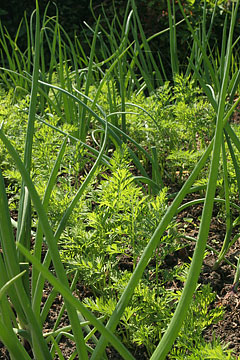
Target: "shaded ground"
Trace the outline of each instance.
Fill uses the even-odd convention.
[[[240,354],[240,295],[239,288],[235,293],[233,290],[233,285],[235,273],[235,269],[230,265],[223,261],[214,272],[212,268],[217,257],[212,251],[208,250],[208,253],[204,260],[202,271],[200,277],[199,282],[205,284],[209,283],[217,295],[216,302],[211,306],[215,307],[223,304],[225,312],[222,320],[215,325],[213,325],[204,332],[204,336],[207,341],[211,341],[215,336],[215,338],[219,337],[233,351],[236,356]],[[218,210],[214,209],[215,217],[213,218],[209,235],[208,245],[219,251],[223,242],[225,234],[225,226],[217,216]],[[190,211],[184,211],[178,218],[184,225],[184,218],[189,218],[189,216],[195,219],[194,223],[186,226],[185,230],[188,235],[195,237],[197,237],[198,230],[196,226],[197,218],[201,215],[202,209],[201,205],[196,207],[192,207]],[[232,264],[237,265],[237,259],[240,255],[240,239],[239,238],[227,253],[226,257]]]

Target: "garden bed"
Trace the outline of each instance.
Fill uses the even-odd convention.
[[[240,352],[240,346],[239,342],[240,334],[240,318],[239,314],[240,304],[240,296],[239,291],[233,291],[233,284],[235,271],[230,265],[223,262],[218,269],[214,270],[212,268],[216,260],[216,255],[209,250],[204,260],[201,274],[199,280],[199,287],[203,284],[210,284],[211,288],[217,295],[215,301],[211,303],[211,308],[222,306],[224,310],[223,319],[204,329],[202,335],[205,340],[210,343],[217,338],[230,349],[231,349],[236,358]],[[184,234],[192,237],[196,237],[198,232],[199,218],[202,211],[202,206],[197,205],[189,210],[185,210],[177,216],[177,223],[181,233],[184,228]],[[189,262],[193,254],[195,243],[187,241],[186,246],[172,254],[167,255],[162,266],[167,270],[171,271],[174,266],[181,265],[185,262]],[[212,220],[209,236],[209,244],[219,251],[224,235],[224,225],[216,215]],[[60,295],[56,297],[47,317],[44,327],[44,332],[49,332],[53,327],[63,304],[63,299]],[[63,336],[59,344],[59,346],[65,359],[69,359],[75,348],[74,342]],[[81,300],[94,296],[90,288],[84,283],[78,283],[76,289],[75,296]],[[237,240],[225,257],[233,264],[236,264],[240,251],[240,240]],[[144,360],[149,358],[146,350],[143,345],[130,350],[137,360]],[[132,259],[126,256],[121,259],[119,264],[120,268],[131,270],[133,266]],[[105,350],[109,359],[123,359],[114,348],[109,347]],[[9,354],[5,347],[0,342],[0,359],[6,360],[10,359]],[[44,289],[44,295],[42,301],[42,307],[53,288],[47,282]],[[182,290],[182,282],[169,282],[168,287],[175,291]],[[69,323],[66,311],[61,320],[60,326],[67,326]],[[56,355],[55,360],[60,359]]]

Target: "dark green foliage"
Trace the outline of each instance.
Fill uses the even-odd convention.
[[[94,12],[94,17],[91,12],[89,0],[85,0],[77,2],[73,0],[63,1],[65,0],[50,1],[44,0],[39,2],[40,12],[43,14],[47,4],[49,5],[48,12],[49,17],[55,16],[56,10],[55,3],[59,13],[59,22],[64,28],[72,40],[77,35],[83,47],[87,50],[86,34],[91,42],[92,32],[84,25],[84,21],[94,28],[95,26],[95,19],[101,16],[101,23],[105,28],[106,22],[106,16],[110,24],[114,19],[116,11],[121,22],[123,19],[126,7],[126,0],[93,0],[92,9]],[[136,0],[136,4],[142,25],[147,38],[160,31],[169,27],[167,0],[156,1]],[[35,8],[35,1],[26,0],[23,2],[13,0],[9,2],[5,1],[0,8],[0,17],[2,25],[6,27],[12,37],[14,38],[19,24],[23,17],[25,12],[28,19]],[[160,68],[159,55],[161,56],[166,73],[171,80],[171,65],[169,49],[169,34],[167,32],[161,35],[161,40],[158,39],[151,41],[151,51]],[[182,22],[177,29],[177,33],[178,53],[179,61],[184,69],[187,65],[187,57],[190,55],[189,50],[189,46],[192,42],[192,37],[188,30],[186,23]],[[219,1],[219,5],[216,8],[216,15],[210,41],[211,46],[221,46],[221,38],[223,25],[226,12],[229,11],[227,1]],[[202,19],[203,0],[181,2],[185,10],[194,29],[197,29]],[[26,38],[26,26],[23,24],[19,33],[18,40],[18,46],[23,51],[25,50]],[[214,1],[207,0],[207,27],[214,10]],[[182,19],[182,15],[176,0],[176,22]],[[235,31],[235,40],[240,34],[240,26]]]
[[[48,14],[50,16],[55,16],[57,5],[59,12],[59,18],[61,24],[73,39],[76,30],[78,34],[81,32],[83,24],[83,20],[88,22],[91,17],[91,13],[89,7],[89,0],[84,0],[78,1],[70,0],[66,1],[62,0],[53,1],[43,0],[39,2],[40,13],[43,15],[45,9],[47,5],[49,5]],[[14,37],[19,24],[23,17],[26,11],[27,18],[29,18],[35,8],[35,1],[30,0],[20,1],[14,0],[9,1],[5,1],[1,3],[0,10],[1,21],[3,26],[6,26],[11,36]],[[24,26],[20,32],[19,39],[19,47],[23,50],[26,43],[26,34]]]

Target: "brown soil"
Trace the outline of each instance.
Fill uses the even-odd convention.
[[[224,307],[224,315],[222,320],[215,325],[210,326],[204,333],[204,337],[207,341],[211,341],[214,338],[220,338],[224,344],[228,344],[228,348],[233,350],[233,354],[237,356],[240,354],[240,317],[239,313],[240,307],[240,295],[239,288],[235,291],[233,291],[233,286],[235,273],[235,269],[224,261],[220,265],[217,270],[212,270],[217,257],[212,251],[208,250],[208,253],[204,260],[201,274],[199,279],[199,283],[205,284],[209,283],[217,295],[215,303],[211,305],[214,307],[221,305]],[[214,208],[214,214],[215,216],[212,221],[208,241],[208,245],[212,246],[215,250],[220,251],[225,235],[225,225],[218,218],[218,209]],[[184,224],[184,218],[192,217],[195,221],[191,224],[186,226],[185,231],[189,236],[197,237],[198,227],[195,226],[199,224],[198,218],[201,214],[202,210],[202,206],[191,207],[190,212],[185,211],[178,216],[178,219],[180,223]],[[240,254],[240,237],[226,254],[225,258],[235,265],[237,265],[237,259]]]

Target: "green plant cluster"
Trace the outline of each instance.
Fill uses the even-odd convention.
[[[150,147],[155,145],[158,156],[158,160],[161,165],[162,175],[164,178],[164,170],[166,176],[181,182],[182,176],[184,171],[188,174],[193,168],[197,160],[201,157],[203,149],[209,144],[213,134],[215,122],[214,110],[195,83],[180,75],[176,76],[174,86],[172,86],[167,82],[149,97],[142,101],[143,107],[149,111],[149,117],[144,114],[141,116],[131,116],[130,123],[130,133],[136,137],[141,144]],[[138,99],[132,100],[137,105]]]
[[[70,274],[77,270],[80,282],[86,283],[94,296],[85,299],[84,303],[94,312],[107,317],[111,315],[141,255],[155,228],[167,209],[167,191],[166,187],[157,197],[146,195],[144,189],[134,182],[133,167],[129,163],[128,149],[124,147],[114,153],[110,161],[110,167],[99,169],[97,179],[89,185],[87,197],[78,204],[69,220],[69,223],[59,241],[59,247],[62,261]],[[159,245],[153,263],[146,269],[143,280],[137,288],[131,302],[124,312],[118,331],[126,346],[144,345],[150,356],[163,333],[181,294],[163,285],[174,280],[184,282],[187,275],[187,268],[176,266],[170,273],[163,268],[165,256],[177,251],[183,246],[175,236],[175,223],[173,222],[168,228]],[[171,355],[173,359],[192,352],[193,346],[196,342],[203,344],[202,333],[205,327],[221,318],[223,309],[219,308],[209,312],[208,307],[215,298],[209,287],[204,288],[198,291],[190,311],[189,319],[184,326]],[[53,191],[48,211],[51,215],[51,221],[54,226],[62,215],[60,209],[66,207],[74,195],[79,170],[76,159],[84,163],[85,153],[74,144],[70,144],[65,154],[65,160],[59,171],[58,183]],[[47,179],[54,160],[54,155],[59,149],[63,136],[40,122],[37,127],[33,152],[33,178],[40,195],[44,193]],[[13,102],[12,92],[7,93],[3,91],[1,101],[1,115],[6,127],[8,135],[15,147],[21,153],[24,146],[24,134],[26,130],[27,118],[26,110],[29,106],[29,99],[17,99]],[[21,184],[19,174],[15,169],[10,157],[2,146],[1,153],[3,174],[11,186],[8,192],[12,211],[17,209],[19,200],[16,198]],[[63,129],[70,132],[74,128],[66,124]],[[57,126],[57,117],[50,122]],[[75,161],[71,163],[70,159],[75,152]],[[14,180],[17,186],[13,189]],[[198,315],[200,320],[196,321]]]
[[[126,125],[129,135],[143,147],[150,151],[153,146],[156,148],[157,156],[162,178],[170,178],[180,183],[182,182],[183,176],[182,172],[189,173],[193,168],[196,162],[201,156],[203,151],[209,143],[214,133],[215,119],[214,109],[195,82],[183,77],[183,75],[177,75],[173,86],[169,82],[165,82],[163,86],[154,91],[151,95],[146,97],[143,93],[138,94],[133,92],[125,101],[126,111]],[[98,98],[98,104],[105,113],[109,114],[109,118],[115,126],[120,126],[121,122],[121,113],[117,111],[111,114],[111,107],[109,103],[109,85],[105,84],[101,89],[101,93]],[[121,96],[119,95],[114,98],[116,111],[121,108]],[[95,97],[98,89],[92,85],[89,89],[89,94],[91,98]],[[116,85],[112,84],[112,91],[117,93]],[[144,161],[144,157],[140,151],[137,156]],[[101,111],[95,110],[100,115]]]
[[[64,138],[63,135],[51,128],[39,122],[35,130],[35,140],[33,147],[33,180],[36,185],[41,196],[43,196],[45,188],[58,152]],[[29,96],[23,97],[14,94],[12,90],[7,93],[2,89],[0,101],[0,122],[4,122],[6,127],[6,133],[23,160],[23,153],[28,117],[29,104],[30,100]],[[18,207],[18,201],[12,201],[17,195],[21,186],[21,177],[8,153],[3,146],[0,150],[1,167],[5,178],[9,186],[9,195],[12,202],[10,207],[12,211]],[[63,165],[61,169],[62,173],[69,174],[69,169],[74,164],[77,168],[77,162],[71,160],[73,151],[77,154],[76,146],[73,145],[71,149],[65,154],[66,158],[65,166]],[[56,126],[60,119],[55,115],[50,116],[47,108],[45,118],[49,120],[52,125]],[[72,133],[75,129],[73,125],[63,124],[61,127],[63,132]],[[71,178],[67,176],[67,185],[71,184]],[[60,181],[64,181],[66,178],[62,177]],[[74,176],[74,171],[71,176]],[[67,188],[64,190],[67,192]]]
[[[105,270],[100,276],[101,270],[100,265],[95,266],[94,259],[99,262],[99,256],[104,258],[101,261],[103,267],[107,264],[117,269],[122,256],[126,256],[129,261],[130,269],[134,268],[145,247],[148,242],[155,227],[167,209],[166,188],[155,198],[149,195],[145,195],[142,188],[134,182],[134,178],[129,168],[129,160],[126,160],[126,148],[124,153],[115,152],[110,162],[111,175],[104,173],[100,174],[102,179],[100,184],[96,184],[96,190],[89,190],[89,194],[84,202],[82,212],[78,208],[75,214],[78,217],[72,219],[68,229],[69,237],[73,239],[72,244],[64,238],[63,242],[62,260],[66,263],[66,266],[79,266],[86,270],[83,277],[89,277],[91,273],[87,269],[86,263],[91,267],[93,272],[97,269],[97,274],[90,282],[94,284],[104,276]],[[162,254],[158,260],[163,260],[167,253],[177,249],[177,244],[174,245],[174,239],[170,236],[165,235],[162,241]],[[169,224],[168,231],[170,233],[175,224]],[[81,225],[79,227],[78,214],[81,213]]]
[[[225,236],[213,268],[220,266],[228,250],[238,238],[240,177],[239,157],[240,145],[238,124],[231,119],[239,104],[239,84],[240,74],[234,30],[237,25],[239,1],[230,3],[224,21],[221,46],[213,46],[214,32],[214,13],[219,8],[217,2],[209,20],[207,1],[202,5],[202,18],[196,29],[181,2],[167,1],[168,27],[147,38],[134,0],[128,0],[122,19],[115,8],[113,21],[103,12],[104,22],[100,21],[91,1],[95,25],[84,34],[89,53],[77,37],[73,41],[61,25],[58,9],[55,16],[49,16],[47,7],[42,16],[36,1],[36,11],[32,14],[30,23],[25,19],[28,46],[22,51],[18,46],[19,28],[15,39],[0,25],[1,70],[0,119],[0,209],[0,338],[14,360],[50,360],[63,355],[59,342],[66,337],[74,342],[74,348],[69,360],[106,359],[109,344],[126,360],[134,360],[134,349],[138,347],[146,349],[149,359],[156,360],[189,358],[232,359],[232,355],[218,339],[206,344],[202,334],[203,330],[221,318],[224,309],[210,307],[215,298],[210,286],[197,285],[207,247],[216,252],[207,242],[215,206],[221,204],[221,217],[225,224]],[[197,239],[178,233],[176,218],[178,213],[196,204],[203,204]],[[182,237],[197,243],[192,258],[186,264],[177,260],[170,270],[168,261],[182,248]],[[187,65],[181,62],[177,30],[184,21],[187,25],[191,42],[187,46],[189,56]],[[150,47],[151,41],[168,35],[169,41],[168,67],[164,65],[165,57],[158,53],[157,60]],[[47,317],[58,295],[63,299],[55,324],[46,333]],[[235,264],[229,264],[236,270],[232,291],[237,291],[240,275],[240,257]],[[46,281],[52,285],[43,304]],[[191,193],[200,194],[192,199]],[[63,315],[68,323],[62,323]]]
[[[84,299],[84,303],[95,313],[109,318],[116,306],[117,302],[129,280],[138,260],[151,236],[152,232],[167,209],[166,188],[155,198],[144,195],[140,187],[134,184],[132,175],[129,168],[126,150],[116,151],[111,160],[111,175],[103,175],[103,179],[96,189],[91,191],[81,208],[76,209],[63,237],[60,241],[61,257],[63,262],[70,273],[75,269],[79,271],[79,278],[81,282],[87,284],[88,290],[94,295]],[[161,240],[153,262],[146,270],[143,280],[136,289],[131,302],[124,312],[118,328],[118,334],[127,345],[131,344],[144,345],[150,356],[163,333],[179,298],[182,293],[164,285],[175,280],[183,283],[186,279],[188,267],[182,266],[177,266],[173,268],[172,272],[166,271],[163,266],[165,257],[178,250],[183,246],[174,236],[174,222],[168,226],[168,232]],[[222,307],[211,310],[207,309],[215,297],[209,286],[204,286],[201,290],[197,292],[190,310],[188,319],[185,323],[174,348],[172,358],[176,359],[184,354],[192,353],[196,343],[203,344],[202,332],[208,326],[220,320],[223,313]],[[198,352],[198,346],[194,351]]]

